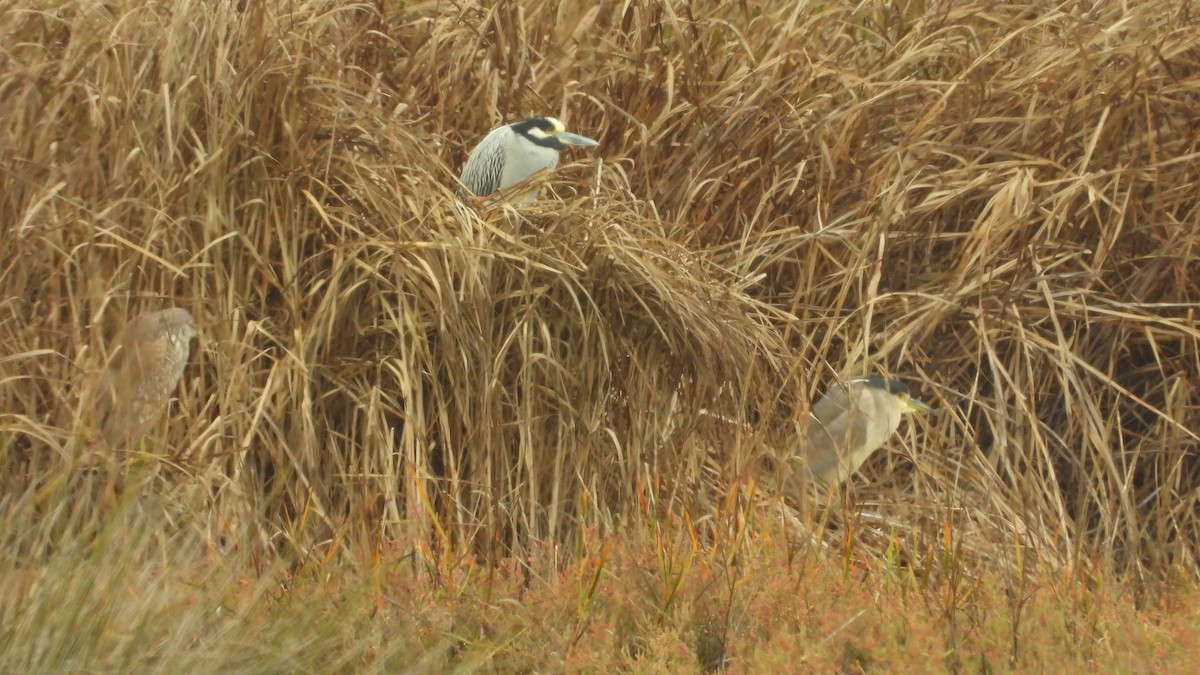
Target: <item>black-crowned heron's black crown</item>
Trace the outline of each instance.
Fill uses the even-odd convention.
[[[887,378],[878,374],[873,374],[858,379],[870,387],[876,389],[885,390],[894,395],[906,395],[910,393],[909,387],[903,382],[897,379]]]

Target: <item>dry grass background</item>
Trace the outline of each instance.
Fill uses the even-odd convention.
[[[777,504],[749,473],[750,460],[836,376],[880,370],[900,376],[942,412],[910,426],[836,501],[833,559],[913,564],[938,546],[958,564],[1017,579],[1033,569],[1140,580],[1195,579],[1200,570],[1200,437],[1197,198],[1200,22],[1188,2],[1064,3],[905,2],[895,3],[631,2],[209,3],[3,2],[0,26],[0,289],[0,444],[4,570],[50,569],[67,549],[108,570],[106,542],[125,548],[116,566],[132,576],[207,554],[240,560],[373,560],[386,549],[437,579],[469,558],[531,560],[548,545],[562,564],[583,554],[582,535],[680,528],[696,546],[737,549],[777,531]],[[145,443],[92,464],[86,388],[127,316],[171,305],[189,308],[204,334],[169,417]],[[455,200],[455,175],[472,144],[501,120],[553,113],[602,147],[571,154],[536,208],[478,210]],[[68,648],[28,647],[23,665],[79,666]]]

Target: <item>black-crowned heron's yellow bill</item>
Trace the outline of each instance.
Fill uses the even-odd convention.
[[[828,484],[837,485],[848,479],[898,428],[903,415],[914,412],[928,413],[933,409],[927,404],[912,396],[903,382],[878,375],[872,375],[834,384],[812,408],[804,442],[799,455],[800,462],[814,477]]]
[[[534,117],[499,127],[488,133],[470,153],[460,176],[464,192],[479,197],[487,197],[497,192],[504,193],[542,171],[553,171],[558,164],[560,151],[567,146],[594,147],[599,143],[590,138],[566,131],[564,124],[554,117]],[[538,190],[533,188],[510,197],[514,203],[528,203],[536,200]]]

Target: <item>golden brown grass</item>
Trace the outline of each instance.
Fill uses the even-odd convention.
[[[3,646],[27,645],[4,669],[119,668],[206,670],[317,658],[330,671],[419,661],[506,668],[574,667],[565,648],[548,657],[538,622],[496,625],[469,639],[445,627],[399,642],[377,638],[400,628],[359,593],[260,604],[211,630],[248,643],[226,661],[200,654],[207,612],[242,583],[255,598],[275,597],[275,561],[364,584],[401,559],[426,597],[480,560],[530,581],[536,567],[600,566],[582,533],[658,566],[618,566],[617,580],[678,585],[703,612],[627,619],[645,662],[669,670],[673,639],[688,645],[689,668],[730,652],[748,669],[797,656],[852,671],[906,658],[889,617],[940,597],[923,579],[935,568],[977,613],[1020,618],[1018,585],[1042,612],[1058,606],[1039,592],[1071,598],[1051,635],[1076,649],[1064,667],[1150,667],[1159,634],[1077,628],[1088,621],[1139,622],[1120,600],[1200,575],[1200,394],[1200,269],[1196,261],[1200,31],[1187,3],[680,3],[224,3],[104,3],[0,2],[0,289],[1,568],[23,603],[4,616]],[[820,514],[793,513],[747,468],[833,377],[877,370],[899,375],[942,412],[911,426]],[[882,614],[862,621],[882,647],[845,645],[836,626],[767,630],[762,653],[708,645],[702,613],[728,611],[695,568],[674,571],[668,540],[644,535],[670,520],[687,556],[720,557],[719,573],[781,564],[814,528],[816,569],[865,570],[860,585],[820,578],[816,587]],[[98,442],[79,403],[126,317],[174,304],[190,309],[203,335],[170,415],[138,448],[108,449],[108,464],[83,462]],[[535,208],[478,210],[455,200],[455,174],[471,145],[501,120],[553,113],[603,145],[569,157]],[[997,644],[948,617],[923,624],[948,670],[1040,664],[1036,644],[978,661]],[[21,587],[75,568],[123,593],[101,596],[86,580]],[[203,591],[177,592],[198,560],[221,559]],[[287,616],[318,632],[309,643],[269,620]],[[660,611],[664,595],[626,598],[630,613]],[[1090,652],[1115,633],[1152,644]],[[1094,591],[1115,613],[1074,611]],[[808,579],[787,565],[774,572],[794,585]],[[470,611],[460,597],[428,605]],[[549,594],[590,588],[543,583]],[[187,626],[165,638],[164,617]]]

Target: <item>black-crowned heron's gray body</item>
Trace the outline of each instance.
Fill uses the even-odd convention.
[[[801,458],[811,474],[823,482],[836,485],[848,479],[898,428],[904,414],[912,412],[929,412],[930,406],[911,396],[907,386],[898,380],[872,375],[835,384],[812,408]]]
[[[146,433],[162,412],[179,382],[189,357],[191,339],[198,336],[191,313],[186,309],[174,308],[140,314],[126,325],[121,338],[120,348],[113,356],[101,380],[99,395],[99,412],[105,435],[110,443],[133,440]]]
[[[466,192],[479,197],[487,197],[497,192],[505,192],[541,171],[553,171],[558,164],[560,151],[568,145],[591,147],[599,144],[595,140],[566,131],[564,125],[554,117],[535,117],[492,129],[470,153],[461,173],[460,180]],[[534,187],[517,195],[509,195],[514,203],[529,203],[537,198],[538,189]]]

